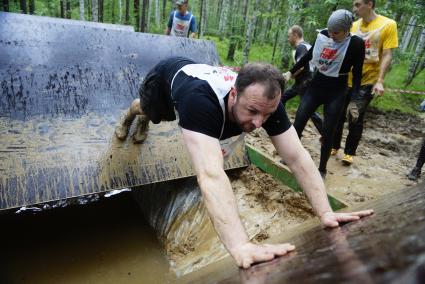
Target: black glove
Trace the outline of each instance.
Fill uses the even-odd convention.
[[[350,122],[355,123],[357,120],[359,116],[359,110],[355,101],[350,101],[350,102],[347,108],[347,118]]]

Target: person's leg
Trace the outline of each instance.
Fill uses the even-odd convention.
[[[424,137],[422,144],[417,161],[415,166],[408,175],[408,178],[411,180],[417,180],[419,177],[421,173],[422,168],[425,162],[425,139]]]
[[[119,123],[115,129],[115,133],[118,139],[123,140],[125,140],[127,136],[132,123],[138,114],[139,115],[143,115],[143,112],[140,106],[140,99],[135,99],[131,104],[122,117]]]
[[[320,95],[317,88],[308,88],[305,94],[301,97],[301,101],[296,113],[295,120],[293,125],[296,130],[299,137],[301,138],[303,131],[308,120],[312,115],[320,104]]]
[[[300,97],[303,97],[307,90],[309,86],[311,81],[311,77],[309,76],[308,76],[298,83],[298,95],[299,93]],[[320,117],[319,113],[315,112],[314,112],[310,118],[321,136],[323,136],[322,126],[323,122],[321,117]]]
[[[357,106],[359,111],[359,116],[356,122],[349,121],[349,131],[346,142],[344,153],[352,158],[356,153],[357,148],[361,139],[363,130],[364,118],[366,110],[373,97],[372,93],[371,93],[373,85],[367,85],[360,88],[359,92],[358,99],[356,99]],[[351,162],[345,164],[351,164],[352,160],[351,158]]]
[[[295,85],[294,85],[285,90],[281,98],[281,101],[283,105],[285,105],[287,101],[288,101],[294,97],[298,94],[297,89]]]
[[[333,90],[328,93],[329,98],[324,105],[324,116],[323,131],[324,133],[323,138],[323,142],[321,148],[321,155],[320,159],[319,170],[323,177],[327,170],[327,163],[329,159],[330,155],[335,132],[337,121],[339,120],[344,107],[344,104],[347,93],[347,89],[341,89],[339,90]]]
[[[347,108],[351,98],[352,90],[353,89],[349,88],[344,104],[344,106],[339,119],[338,119],[333,141],[331,154],[335,155],[337,152],[341,147],[341,143],[344,125],[346,118]]]

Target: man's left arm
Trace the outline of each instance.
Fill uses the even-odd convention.
[[[193,16],[190,23],[190,38],[194,38],[196,37],[197,29],[196,20],[194,16]]]
[[[293,125],[288,130],[281,134],[270,137],[276,149],[280,156],[286,163],[296,178],[298,183],[304,191],[321,222],[326,227],[337,227],[340,222],[350,222],[372,214],[374,210],[366,210],[354,212],[342,213],[336,213],[332,211],[328,201],[324,183],[311,157],[301,144]]]
[[[384,49],[382,55],[380,66],[380,69],[378,79],[373,88],[373,93],[381,97],[384,93],[384,85],[383,87],[385,76],[391,64],[392,58],[392,49]]]

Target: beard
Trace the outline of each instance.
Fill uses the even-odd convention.
[[[242,131],[247,133],[251,132],[256,129],[256,126],[254,124],[250,123],[242,123],[239,119],[237,115],[237,111],[235,110],[236,106],[236,104],[231,107],[231,109],[232,115],[234,119],[234,121]]]

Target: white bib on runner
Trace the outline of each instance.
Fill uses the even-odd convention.
[[[177,11],[174,11],[173,20],[173,21],[170,34],[173,36],[184,37],[188,37],[189,27],[190,29],[190,23],[192,19],[193,15],[190,16],[189,20],[185,20],[177,18],[176,15]]]
[[[382,31],[389,22],[390,21],[388,21],[380,27],[374,30],[373,30],[366,32],[362,32],[360,28],[362,23],[362,22],[359,23],[357,29],[353,33],[360,37],[364,40],[365,44],[365,58],[364,63],[374,63],[379,62],[379,49],[381,34]]]
[[[327,76],[332,77],[338,77],[347,50],[351,39],[350,35],[341,42],[336,42],[331,38],[319,33],[317,37],[313,51],[313,55],[312,62],[319,72]]]

